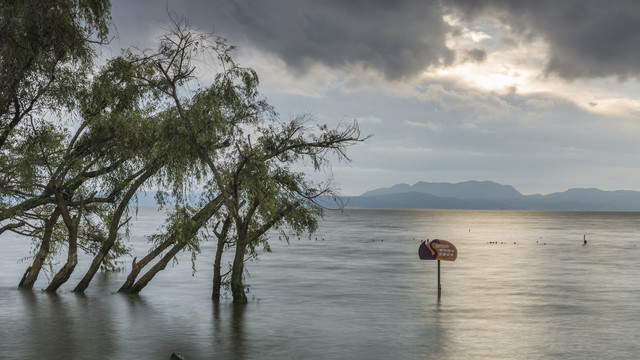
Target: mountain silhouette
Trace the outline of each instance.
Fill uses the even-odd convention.
[[[345,196],[338,199],[348,208],[420,209],[476,209],[499,210],[555,210],[578,211],[640,211],[640,192],[624,190],[612,191],[605,191],[593,188],[579,188],[548,194],[523,195],[512,186],[499,184],[491,181],[467,181],[459,183],[433,182],[419,182],[413,185],[399,184],[386,188],[381,188],[365,192],[360,196]],[[323,204],[329,207],[336,206],[328,197]]]

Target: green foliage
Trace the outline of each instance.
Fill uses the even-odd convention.
[[[175,244],[180,243],[186,244],[188,249],[199,252],[199,241],[198,232],[204,224],[199,222],[195,219],[195,214],[198,209],[188,206],[175,206],[172,211],[168,216],[162,228],[163,229],[161,233],[148,236],[148,240],[156,246],[161,244],[168,240]]]
[[[70,122],[60,117],[68,118],[76,104],[90,73],[95,55],[94,44],[107,40],[110,2],[101,0],[68,0],[46,1],[28,0],[22,1],[2,0],[0,4],[0,168],[2,187],[2,219],[22,214],[41,203],[34,201],[22,207],[15,204],[47,196],[47,187],[51,185],[52,176],[65,178],[70,170],[80,166],[77,158],[71,158],[64,153],[71,150],[67,145],[73,138],[73,131],[64,125]]]
[[[267,231],[276,230],[295,235],[314,232],[323,209],[314,201],[319,196],[332,193],[331,181],[315,182],[306,173],[294,170],[300,165],[311,165],[316,172],[330,166],[332,158],[347,162],[346,148],[363,140],[356,123],[343,124],[335,129],[314,125],[308,114],[284,123],[258,90],[259,80],[255,70],[237,65],[233,59],[234,48],[222,40],[191,30],[185,23],[174,22],[170,32],[161,39],[157,52],[126,51],[92,74],[94,54],[91,38],[106,40],[109,2],[94,0],[78,1],[62,0],[53,2],[0,2],[0,38],[0,65],[13,71],[0,86],[0,180],[2,195],[2,219],[12,219],[26,236],[41,238],[45,221],[56,211],[79,217],[79,248],[95,257],[92,268],[117,269],[116,259],[130,250],[124,245],[128,234],[129,203],[141,185],[154,186],[167,191],[157,193],[157,203],[172,208],[160,233],[148,237],[152,247],[143,264],[164,253],[167,259],[184,250],[191,252],[193,272],[202,241],[215,237],[223,250],[233,248],[237,253],[233,286],[243,288],[244,262],[270,250]],[[52,239],[49,261],[69,243],[70,229],[57,220]],[[217,71],[208,84],[200,83],[198,67],[202,59],[214,59]],[[140,286],[144,286],[167,263],[162,259]],[[40,23],[25,18],[31,9]],[[196,202],[187,197],[196,190],[199,196]],[[131,269],[134,279],[141,269]]]
[[[29,113],[38,109],[46,109],[55,110],[61,107],[68,108],[72,106],[77,92],[91,68],[95,55],[92,42],[103,42],[107,40],[110,3],[105,0],[61,0],[51,1],[29,0],[3,0],[0,4],[0,80],[0,148],[4,144],[13,128]]]

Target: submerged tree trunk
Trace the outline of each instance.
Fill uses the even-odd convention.
[[[38,251],[35,256],[31,266],[28,267],[23,276],[18,286],[19,288],[28,289],[32,289],[37,279],[43,265],[50,250],[51,239],[55,225],[60,215],[60,211],[57,207],[45,222],[44,234]]]
[[[145,287],[148,283],[159,271],[163,270],[170,259],[187,245],[187,241],[178,243],[176,236],[170,236],[167,240],[144,257],[140,262],[136,262],[135,257],[132,263],[132,268],[125,282],[118,291],[122,293],[137,293]],[[221,197],[219,196],[210,201],[191,218],[192,222],[191,226],[181,235],[186,239],[192,238],[220,208],[221,204]],[[141,279],[136,282],[136,279],[142,269],[173,244],[175,244],[169,253],[174,253],[168,259],[164,265],[162,263],[165,261],[166,255],[148,272],[144,276],[146,280]]]
[[[245,292],[243,281],[244,265],[245,245],[244,241],[240,241],[240,236],[237,241],[235,254],[233,263],[232,267],[231,284],[231,288],[233,299],[233,303],[238,304],[247,304],[247,298]]]
[[[175,255],[187,246],[187,243],[178,243],[159,261],[133,285],[124,292],[132,294],[136,294],[140,292],[155,276],[158,272],[162,271]]]
[[[223,224],[221,232],[215,234],[218,240],[214,262],[214,273],[213,280],[212,299],[214,303],[218,303],[220,301],[222,280],[221,267],[222,256],[224,251],[225,246],[230,242],[227,237],[232,221],[232,216],[228,215]]]
[[[212,300],[216,303],[220,301],[221,293],[222,276],[221,271],[221,264],[224,248],[226,244],[226,240],[218,239],[217,247],[214,262],[213,288],[212,293]]]
[[[255,202],[248,210],[243,222],[236,226],[239,230],[237,234],[236,249],[232,268],[231,287],[233,298],[233,302],[237,304],[243,304],[247,303],[247,299],[243,283],[243,279],[245,255],[247,251],[247,247],[258,239],[270,229],[288,213],[294,209],[297,205],[293,204],[289,204],[275,214],[267,221],[258,228],[252,231],[248,231],[249,225],[258,207],[259,202]]]
[[[69,279],[74,270],[77,263],[77,226],[70,230],[69,239],[69,246],[67,262],[65,264],[58,272],[54,277],[49,285],[45,290],[49,292],[54,292]]]
[[[84,276],[74,289],[73,291],[79,293],[84,292],[99,269],[102,262],[117,240],[118,232],[120,225],[120,221],[131,199],[137,190],[147,179],[157,172],[152,168],[143,173],[131,186],[119,204],[111,220],[108,237],[102,245],[99,251],[95,256],[89,268]]]
[[[50,292],[54,292],[69,279],[77,264],[77,247],[78,229],[82,214],[82,209],[83,205],[81,199],[81,204],[77,214],[72,218],[64,201],[61,194],[57,192],[56,196],[63,220],[68,230],[69,240],[67,261],[54,277],[45,291]]]
[[[137,277],[142,269],[158,256],[165,250],[171,246],[173,242],[173,239],[167,239],[167,240],[147,254],[140,262],[136,262],[136,258],[133,259],[132,264],[132,268],[127,278],[123,284],[118,291],[122,293],[129,293],[131,288],[134,284]]]

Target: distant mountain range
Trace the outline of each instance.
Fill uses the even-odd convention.
[[[338,199],[348,208],[405,209],[462,209],[485,210],[555,210],[578,211],[623,211],[640,212],[640,191],[605,191],[593,188],[578,188],[546,195],[523,195],[512,186],[504,185],[489,181],[468,181],[459,183],[433,182],[419,182],[413,185],[403,184],[398,184],[388,188],[382,188],[368,191],[359,196],[343,196]],[[140,206],[156,206],[155,191],[139,192],[137,198]],[[338,206],[332,198],[326,197],[321,199],[321,204],[331,208]],[[189,202],[195,202],[197,194]],[[168,197],[168,202],[172,203],[173,199]]]
[[[546,195],[523,195],[512,186],[504,185],[489,181],[469,181],[458,183],[445,183],[419,182],[413,185],[400,184],[387,188],[381,188],[366,192],[360,196],[341,197],[347,208],[421,209],[476,209],[499,210],[557,210],[580,211],[640,211],[640,191],[605,191],[593,188],[578,188]]]

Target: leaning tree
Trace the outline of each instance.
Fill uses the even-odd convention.
[[[211,37],[193,30],[183,22],[173,21],[170,32],[163,37],[157,52],[143,52],[130,60],[146,65],[148,70],[139,77],[162,93],[171,105],[167,111],[177,119],[186,133],[183,151],[194,153],[200,182],[206,185],[199,209],[180,208],[167,226],[164,234],[156,236],[157,246],[139,262],[134,261],[130,275],[120,291],[137,292],[182,249],[190,247],[197,251],[198,234],[208,224],[214,229],[218,243],[214,264],[213,300],[219,299],[221,281],[221,252],[232,245],[235,249],[230,281],[234,302],[239,303],[247,302],[243,282],[245,257],[255,257],[258,245],[268,245],[265,236],[268,230],[287,228],[297,233],[315,230],[317,216],[321,215],[321,208],[314,200],[333,191],[331,181],[316,183],[310,180],[304,172],[292,170],[294,166],[305,162],[317,171],[330,164],[333,154],[339,159],[349,161],[344,149],[364,140],[355,121],[332,129],[327,126],[312,126],[310,117],[302,116],[289,121],[281,121],[275,111],[258,92],[258,76],[252,69],[239,66],[232,58],[233,47],[228,46],[223,39]],[[210,84],[189,90],[204,71],[196,65],[201,58],[216,59],[216,63],[208,67],[218,69]],[[161,255],[159,250],[170,248],[169,252],[139,280],[134,281],[142,265],[148,264],[148,258]],[[182,171],[166,173],[173,187],[184,182]]]

